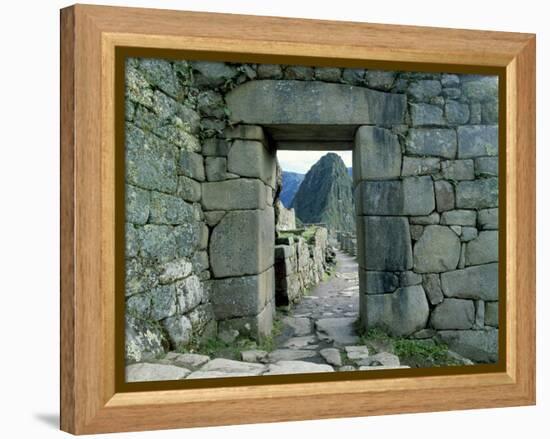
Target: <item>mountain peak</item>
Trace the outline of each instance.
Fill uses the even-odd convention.
[[[352,191],[352,180],[346,167],[340,156],[334,153],[328,153],[312,166],[305,176],[294,198],[292,205],[295,209],[297,217],[304,223],[325,223],[331,230],[353,230],[355,226],[354,209]]]

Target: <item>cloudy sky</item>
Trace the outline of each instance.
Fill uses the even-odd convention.
[[[302,151],[279,150],[277,153],[278,160],[283,170],[305,174],[322,156],[326,155],[330,151]],[[342,159],[347,167],[352,167],[352,153],[351,149],[346,151],[331,151],[339,155]]]

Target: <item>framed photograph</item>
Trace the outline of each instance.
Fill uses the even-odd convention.
[[[78,434],[535,404],[535,36],[524,34],[188,12],[77,5],[61,10],[61,429]]]

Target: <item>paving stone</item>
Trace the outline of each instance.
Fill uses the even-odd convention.
[[[242,351],[241,353],[241,357],[242,361],[247,362],[253,362],[251,363],[258,362],[263,363],[267,360],[268,352],[263,350],[248,350],[246,351]]]
[[[305,335],[307,336],[293,337],[287,340],[282,346],[286,348],[293,349],[309,349],[313,345],[314,347],[317,342],[315,336],[311,335]]]
[[[369,355],[369,351],[367,346],[361,345],[357,345],[359,346],[345,346],[345,351],[348,358],[349,359],[353,361],[361,360],[368,357]]]
[[[339,349],[331,348],[320,349],[320,355],[324,358],[327,363],[333,366],[339,367],[342,366],[342,361]]]
[[[294,332],[294,336],[301,336],[310,335],[312,332],[312,327],[311,320],[306,317],[295,317],[289,316],[283,318],[283,324],[289,326]]]
[[[299,361],[280,361],[274,364],[270,364],[268,371],[263,375],[276,375],[293,374],[310,373],[333,372],[334,370],[333,366],[311,363],[313,362]]]
[[[317,354],[316,352],[311,350],[297,349],[277,349],[269,353],[268,357],[270,362],[284,361],[301,360],[307,358],[315,357]]]
[[[255,363],[238,361],[220,358],[212,359],[199,370],[202,372],[211,372],[234,373],[246,373],[249,375],[259,375],[266,370],[266,366]]]
[[[197,354],[193,353],[183,353],[169,352],[165,358],[171,361],[174,365],[186,368],[193,369],[197,368],[210,361],[210,357],[206,355]]]
[[[377,366],[396,367],[400,367],[400,361],[398,357],[394,354],[386,352],[381,352],[361,359],[356,363],[360,366]]]
[[[327,318],[316,320],[316,326],[317,330],[324,333],[338,345],[347,345],[355,343],[360,339],[356,334],[355,327],[354,325],[356,320],[355,318],[349,318],[343,317],[341,318]]]
[[[126,366],[126,382],[145,382],[156,381],[179,380],[184,378],[191,372],[187,368],[180,367],[155,363],[139,363]]]

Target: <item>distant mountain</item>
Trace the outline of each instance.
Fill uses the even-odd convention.
[[[348,175],[352,177],[352,167],[348,167],[347,169],[348,173]]]
[[[279,197],[284,206],[288,208],[291,206],[292,202],[297,191],[305,176],[305,174],[296,173],[294,172],[282,171],[282,188]]]
[[[334,153],[329,153],[324,156],[309,170],[295,195],[292,205],[295,209],[297,217],[304,223],[325,223],[330,229],[354,231],[355,227],[355,216],[352,191],[352,180],[346,167],[340,156]]]

